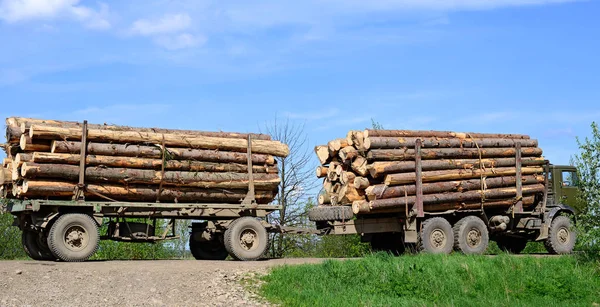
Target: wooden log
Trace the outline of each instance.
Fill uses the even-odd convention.
[[[368,129],[363,132],[363,136],[366,138],[377,137],[430,137],[453,138],[495,138],[518,139],[530,139],[529,135],[513,134],[504,134],[482,133],[461,132],[443,131],[434,131],[412,130],[382,130]]]
[[[20,129],[19,126],[15,125],[7,125],[6,130],[6,137],[7,143],[14,144],[18,144],[20,140],[22,134]]]
[[[113,142],[118,143],[143,143],[164,144],[168,146],[209,149],[228,151],[246,152],[248,147],[248,141],[244,139],[230,138],[225,138],[179,134],[173,134],[132,131],[117,131],[94,129],[89,129],[87,136],[89,141]],[[66,128],[36,125],[30,126],[29,136],[34,140],[40,139],[57,140],[80,140],[82,135],[82,130],[77,128]],[[252,152],[257,153],[269,154],[280,157],[285,157],[289,154],[289,150],[288,146],[278,141],[262,140],[252,140]]]
[[[492,158],[511,157],[515,156],[516,150],[513,148],[488,148],[484,149],[470,148],[438,148],[434,149],[421,149],[422,159],[447,159],[451,158],[460,159],[468,159],[479,158],[481,153],[481,158]],[[414,160],[415,156],[415,149],[376,149],[368,151],[367,156],[368,160],[373,161],[397,161]],[[542,155],[542,150],[539,148],[535,148],[528,147],[526,148],[522,148],[521,151],[523,157],[538,157]]]
[[[343,162],[349,161],[353,161],[357,156],[358,158],[359,153],[357,149],[351,146],[349,146],[341,149],[338,153],[338,155]]]
[[[88,143],[87,153],[91,155],[138,157],[161,159],[163,152],[160,146],[125,145],[119,144]],[[191,160],[213,162],[220,162],[243,163],[247,162],[247,153],[196,149],[182,148],[167,148],[167,155],[170,159],[179,160]],[[53,153],[64,153],[79,154],[81,149],[81,142],[59,141],[53,141],[51,151]],[[270,155],[252,153],[252,162],[255,164],[264,164],[271,165],[275,164],[275,159]]]
[[[19,166],[26,162],[33,162],[33,153],[18,153],[15,157],[15,159],[13,163],[18,165]]]
[[[335,162],[333,162],[329,164],[329,166],[327,176],[328,180],[332,181],[338,181],[340,177],[339,173],[337,172],[337,168],[340,166],[339,163]]]
[[[328,142],[328,148],[329,156],[333,157],[337,155],[339,151],[343,148],[348,147],[348,144],[345,138],[343,139],[338,139]]]
[[[165,202],[191,203],[202,202],[227,203],[238,203],[245,198],[247,192],[243,190],[212,189],[182,188],[164,187],[161,192],[159,200]],[[123,186],[104,184],[87,184],[85,192],[86,199],[102,199],[94,193],[96,193],[118,201],[156,202],[159,191],[158,187],[146,186]],[[22,198],[69,198],[73,196],[76,184],[68,182],[52,181],[37,181],[25,180],[18,196]],[[255,191],[255,197],[258,204],[266,204],[273,200],[274,196],[274,191]]]
[[[153,169],[160,170],[163,165],[162,159],[155,159],[128,157],[89,155],[86,158],[86,164],[90,166],[100,166],[126,168],[130,168]],[[173,170],[203,172],[248,172],[248,165],[239,163],[220,163],[197,161],[189,161],[169,160],[164,162],[164,170]],[[33,153],[31,162],[37,163],[64,164],[79,165],[80,161],[80,155],[76,154],[60,154],[40,152]],[[252,169],[254,173],[278,173],[277,166],[259,165],[253,165]]]
[[[462,169],[454,170],[432,171],[422,172],[422,182],[431,182],[451,180],[479,178],[483,176],[486,177],[514,176],[516,172],[516,168],[512,167],[506,167],[502,168],[480,169]],[[391,174],[386,176],[384,183],[389,186],[395,185],[408,184],[415,182],[416,178],[416,173],[401,173],[399,174]],[[543,168],[541,167],[522,167],[522,175],[543,174]]]
[[[338,194],[338,205],[344,205],[351,204],[355,201],[358,201],[365,200],[365,196],[364,191],[357,190],[354,186],[350,185],[341,185],[340,189],[337,194]]]
[[[318,204],[321,205],[331,204],[331,198],[329,194],[330,193],[324,192],[322,193],[320,193],[318,197]]]
[[[423,185],[423,194],[430,194],[448,192],[459,192],[471,190],[481,189],[481,179],[469,179],[467,180],[448,181],[425,183]],[[413,184],[389,187],[384,184],[378,184],[369,186],[364,190],[368,200],[384,199],[402,197],[406,195],[415,195],[417,187]],[[514,187],[516,183],[516,177],[511,176],[503,177],[486,178],[485,182],[486,188]],[[522,185],[529,185],[544,182],[544,176],[538,175],[531,175],[522,177]]]
[[[11,173],[12,177],[12,181],[17,181],[21,179],[21,167],[20,165],[16,163],[12,163],[11,166],[12,170]]]
[[[441,204],[425,204],[424,207],[426,212],[437,212],[451,210],[481,209],[481,201],[471,201],[469,202],[453,202]],[[405,212],[406,208],[403,206],[396,207],[383,210],[371,211],[368,207],[369,202],[365,201],[358,201],[353,203],[353,212],[362,212],[359,214],[371,214],[396,213]],[[510,208],[514,203],[514,199],[510,199],[506,200],[493,200],[485,202],[485,208]],[[528,196],[523,198],[524,207],[528,208],[535,204],[535,196]]]
[[[162,177],[164,186],[215,188],[247,189],[249,183],[248,174],[244,173],[218,173],[200,172],[166,171],[163,177],[160,171],[136,169],[117,168],[87,167],[85,171],[85,178],[86,182],[116,182],[130,184],[160,184]],[[21,174],[25,179],[48,178],[56,178],[70,181],[74,181],[78,180],[79,174],[79,167],[72,165],[46,164],[24,163],[21,168]],[[254,182],[256,190],[272,190],[276,189],[280,181],[278,174],[253,174]]]
[[[362,177],[359,176],[354,179],[354,183],[353,184],[354,188],[360,190],[364,190],[369,187],[370,183],[369,179]]]
[[[358,149],[358,148],[362,148],[364,141],[364,136],[363,131],[349,131],[347,135],[346,140],[349,145],[349,146],[353,146]]]
[[[477,139],[465,138],[427,138],[405,137],[370,137],[365,139],[360,149],[365,151],[371,149],[385,149],[410,148],[414,148],[417,139],[422,139],[422,148],[497,148],[516,147],[516,143],[520,143],[522,147],[537,147],[538,143],[537,140],[529,139],[514,139],[492,138],[481,138]]]
[[[318,166],[316,169],[316,174],[317,178],[322,178],[327,176],[328,174],[328,167],[322,166]]]
[[[346,185],[350,184],[350,185],[354,184],[354,179],[355,181],[356,175],[352,172],[343,172],[342,176],[340,178],[340,183],[344,185]]]
[[[12,168],[0,168],[0,185],[2,185],[7,184],[12,182]]]
[[[352,162],[351,167],[358,175],[363,176],[367,176],[368,172],[367,164],[368,160],[361,156],[359,156]]]
[[[12,157],[8,157],[4,158],[2,163],[2,167],[7,167],[7,165],[13,161]]]
[[[515,166],[516,164],[515,158],[499,158],[497,159],[482,159],[481,161],[478,159],[454,159],[432,160],[426,160],[422,161],[422,171],[458,169],[477,169],[481,167],[482,164],[484,168],[500,167]],[[374,179],[386,174],[408,172],[415,172],[415,161],[386,161],[384,162],[374,162],[367,166],[370,174]],[[544,165],[545,159],[541,157],[522,158],[522,166],[535,166]]]
[[[331,161],[332,157],[330,156],[328,146],[324,145],[317,145],[319,146],[315,146],[315,152],[318,158],[321,165],[325,165],[329,163]]]
[[[132,127],[116,125],[98,124],[94,124],[88,123],[88,128],[95,129],[118,131],[133,131],[159,133],[181,134],[227,138],[236,138],[247,139],[250,134],[253,139],[260,140],[271,140],[270,136],[266,134],[252,134],[232,132],[220,132],[202,131],[190,130],[170,129],[154,128]],[[7,125],[10,121],[10,125],[20,127],[20,133],[26,133],[32,125],[39,125],[68,128],[76,128],[81,130],[83,127],[83,122],[49,120],[28,118],[16,117],[7,119]]]
[[[423,204],[449,204],[448,208],[452,208],[452,203],[456,203],[474,201],[480,201],[483,194],[486,199],[492,199],[507,200],[502,198],[514,197],[516,194],[516,188],[498,188],[496,189],[488,189],[484,191],[478,190],[460,192],[431,194],[423,195]],[[357,203],[353,208],[355,214],[359,214],[398,207],[405,208],[406,205],[411,206],[415,204],[416,196],[409,196],[396,198],[382,199],[366,202]],[[536,184],[523,186],[523,195],[531,195],[543,192],[544,188],[544,184]],[[439,206],[444,210],[449,210],[444,206]]]
[[[20,137],[19,147],[20,147],[22,151],[27,152],[37,152],[35,151],[44,152],[49,152],[51,148],[51,141],[44,140],[38,141],[33,142],[31,138],[28,135],[24,134]]]

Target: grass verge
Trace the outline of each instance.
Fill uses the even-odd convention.
[[[278,267],[262,279],[264,283],[259,292],[270,301],[288,306],[475,306],[600,306],[600,268],[597,263],[579,260],[574,256],[554,257],[540,257],[500,255],[495,257],[452,255],[448,256],[430,255],[419,255],[395,257],[380,253],[362,259],[341,261],[329,260],[321,264]]]

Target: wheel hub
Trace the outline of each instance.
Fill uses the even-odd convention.
[[[563,227],[564,228],[560,228],[557,234],[557,237],[560,244],[567,244],[569,241],[569,230]]]
[[[88,235],[84,228],[80,226],[70,226],[65,232],[64,241],[67,248],[73,251],[79,251],[83,249],[87,246],[89,240]]]
[[[468,233],[466,242],[470,247],[474,247],[478,246],[481,242],[482,240],[482,236],[480,231],[476,229],[471,229]]]
[[[430,238],[431,243],[433,247],[439,249],[443,248],[446,244],[447,240],[445,233],[441,230],[440,229],[436,229],[431,233]]]
[[[253,230],[251,229],[247,229],[243,231],[242,230],[240,237],[240,243],[242,247],[243,248],[248,251],[254,249],[258,244],[258,237],[257,233]]]

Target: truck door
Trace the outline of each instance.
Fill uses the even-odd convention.
[[[560,171],[561,176],[560,181],[561,193],[561,199],[557,199],[558,202],[578,209],[578,202],[577,198],[578,194],[578,179],[577,174],[575,170],[568,169],[564,169]]]

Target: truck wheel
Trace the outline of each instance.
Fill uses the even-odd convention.
[[[250,217],[243,217],[234,221],[225,232],[224,240],[226,249],[233,258],[237,260],[248,261],[253,261],[259,259],[266,252],[268,245],[268,235],[266,229],[257,219]]]
[[[396,256],[403,254],[405,250],[403,239],[403,234],[399,233],[376,233],[373,234],[370,242],[372,251],[376,252],[381,251],[387,252],[392,254]]]
[[[98,247],[99,239],[99,232],[97,224],[89,215],[83,214],[64,214],[59,217],[50,229],[47,241],[52,254],[61,260],[68,262],[78,262],[87,260],[95,253]]]
[[[574,247],[576,239],[576,233],[573,231],[570,218],[566,216],[557,216],[552,222],[549,231],[549,235],[545,242],[545,246],[547,251],[551,254],[567,254],[571,253]]]
[[[44,239],[42,235],[37,232],[29,230],[24,230],[22,233],[22,244],[26,254],[34,260],[54,260],[56,259],[52,254],[48,248],[47,243],[43,242]]]
[[[434,254],[447,254],[451,253],[454,245],[454,236],[452,228],[450,224],[446,219],[439,217],[435,217],[426,220],[422,223],[418,238],[417,246],[419,251]]]
[[[489,236],[487,227],[483,221],[483,220],[475,216],[468,216],[458,221],[453,228],[454,236],[454,250],[463,252],[465,254],[483,254],[487,249],[489,242]]]
[[[506,237],[499,237],[495,240],[500,250],[512,254],[520,254],[526,247],[528,241],[527,240],[522,238]]]
[[[191,254],[193,255],[196,260],[225,260],[229,254],[224,245],[220,240],[204,241],[197,241],[190,238],[189,245]]]
[[[308,216],[310,221],[332,221],[351,220],[354,216],[351,206],[319,206],[309,209]]]

